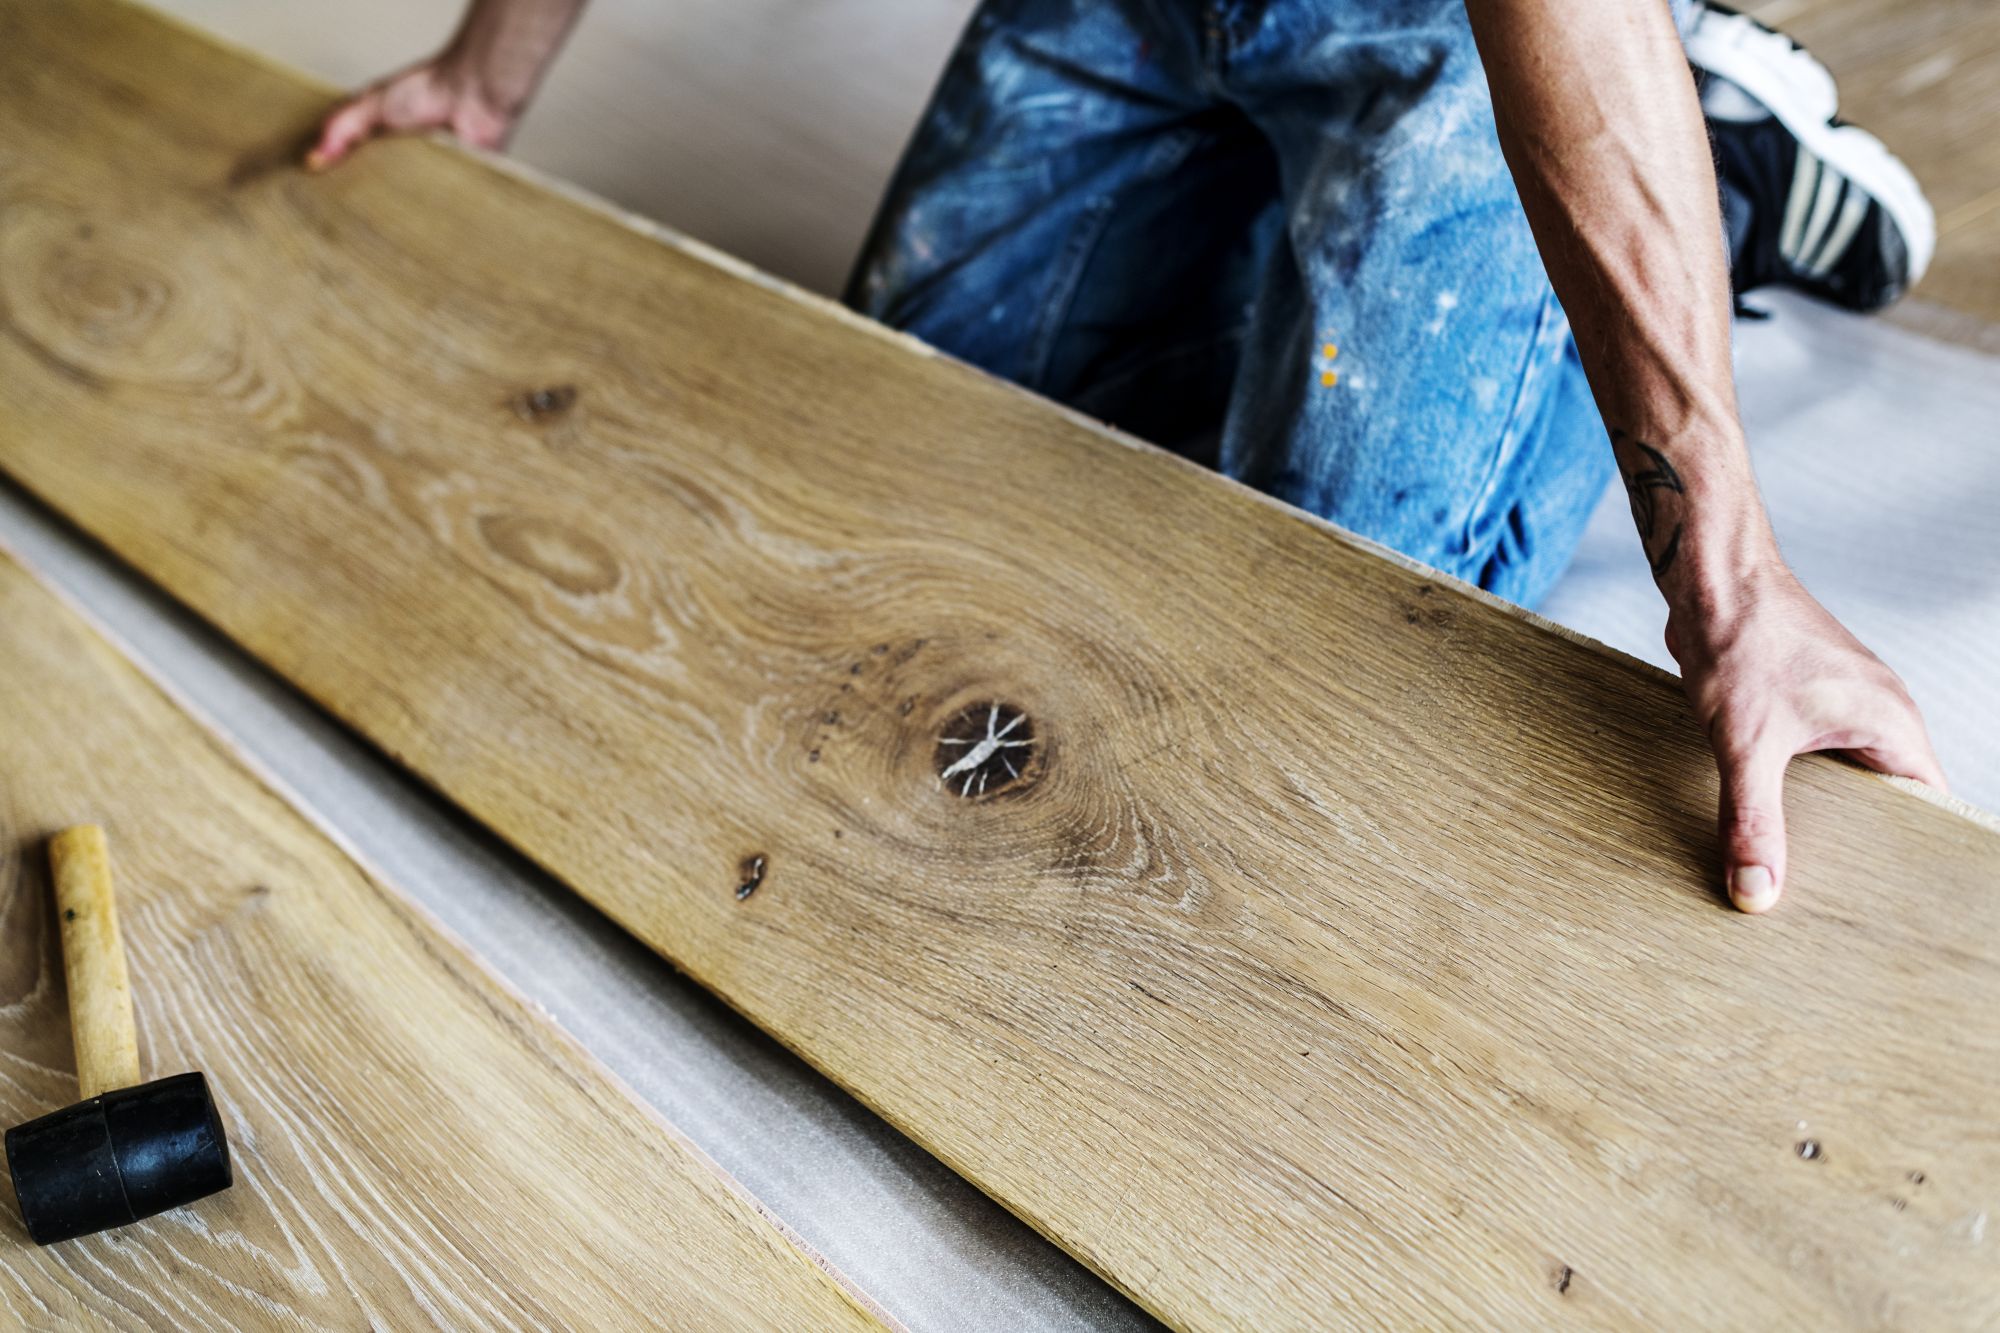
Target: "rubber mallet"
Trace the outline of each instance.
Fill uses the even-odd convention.
[[[20,1209],[32,1240],[44,1245],[133,1222],[219,1191],[231,1185],[232,1172],[224,1129],[202,1074],[194,1071],[141,1084],[136,1033],[124,952],[116,918],[106,841],[102,828],[81,825],[53,837],[50,853],[82,1102],[7,1131],[5,1149]]]

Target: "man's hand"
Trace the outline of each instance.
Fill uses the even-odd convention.
[[[374,84],[340,105],[329,115],[305,163],[318,171],[337,163],[370,138],[386,133],[444,129],[466,142],[494,150],[504,146],[582,6],[583,0],[473,0],[456,35],[442,53]]]
[[[305,162],[311,170],[322,170],[338,162],[363,143],[380,134],[444,128],[466,143],[495,150],[504,146],[512,131],[521,108],[501,104],[464,62],[446,55],[415,65],[357,93],[330,114]]]
[[[1693,710],[1708,732],[1721,774],[1721,829],[1730,897],[1745,912],[1766,912],[1780,897],[1786,864],[1781,785],[1788,760],[1804,750],[1839,749],[1876,768],[1943,786],[1923,725],[1900,681],[1806,593],[1780,559],[1756,486],[1737,412],[1730,356],[1730,293],[1709,143],[1685,57],[1664,3],[1623,0],[1466,0],[1493,92],[1499,134],[1553,284],[1567,313],[1629,496],[1644,554],[1669,608],[1668,646],[1681,664]]]
[[[1821,607],[1782,563],[1774,559],[1763,571],[1733,580],[1724,605],[1708,604],[1670,612],[1666,645],[1680,664],[1689,700],[1714,749],[1721,779],[1720,828],[1728,891],[1736,907],[1757,914],[1774,906],[1784,887],[1787,855],[1782,790],[1786,767],[1794,754],[1837,750],[1878,771],[1910,777],[1943,791],[1945,782],[1918,711],[1900,679]]]

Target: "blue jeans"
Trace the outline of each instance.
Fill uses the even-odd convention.
[[[1432,566],[1532,606],[1560,575],[1615,467],[1563,312],[1551,290],[1497,140],[1489,94],[1461,0],[985,0],[965,32],[893,181],[848,289],[848,304],[966,360],[1168,447]]]

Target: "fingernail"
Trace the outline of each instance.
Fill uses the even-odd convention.
[[[1732,874],[1729,889],[1732,902],[1745,913],[1760,913],[1769,909],[1775,902],[1778,895],[1776,883],[1769,869],[1761,865],[1739,866]]]

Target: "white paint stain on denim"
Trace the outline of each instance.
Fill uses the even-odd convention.
[[[1459,306],[1459,296],[1454,291],[1441,291],[1435,299],[1437,314],[1427,327],[1427,332],[1433,336],[1440,335],[1443,331],[1450,313]]]

